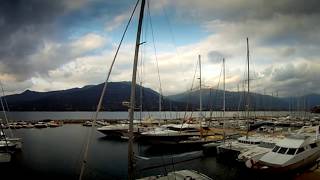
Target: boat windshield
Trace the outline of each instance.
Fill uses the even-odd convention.
[[[283,154],[285,154],[288,149],[288,148],[281,147],[278,153]]]
[[[297,154],[298,154],[304,151],[304,148],[302,147],[298,149]]]
[[[283,154],[292,155],[296,154],[297,149],[295,148],[288,148],[277,146],[275,146],[272,151],[273,152]]]
[[[279,146],[275,146],[273,150],[272,151],[272,152],[276,152],[281,148]]]
[[[286,153],[289,155],[294,155],[297,149],[295,148],[289,148],[288,152]]]
[[[317,147],[317,144],[316,143],[312,143],[311,145],[310,143],[310,146],[312,149]]]

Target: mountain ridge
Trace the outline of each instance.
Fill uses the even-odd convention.
[[[80,88],[74,88],[44,92],[39,92],[30,90],[26,90],[19,94],[7,95],[5,98],[9,106],[9,110],[14,111],[95,111],[103,87],[103,83],[95,85],[87,85]],[[267,95],[263,95],[256,93],[250,93],[250,110],[308,110],[315,106],[320,104],[320,94],[311,94],[299,97],[275,97]],[[119,82],[112,82],[108,83],[106,94],[103,103],[102,111],[126,111],[129,109],[121,104],[124,101],[129,101],[130,99],[131,83],[127,81],[123,81]],[[181,93],[175,95],[165,96],[162,97],[162,110],[171,111],[199,110],[199,90]],[[202,89],[203,105],[203,110],[208,110],[212,109],[217,111],[222,110],[223,96],[223,91],[216,89]],[[142,107],[143,111],[159,111],[159,93],[150,88],[142,87]],[[240,92],[226,91],[226,110],[244,110],[245,108],[247,95],[246,92]],[[137,84],[136,91],[136,108],[140,108],[140,91],[141,87]]]

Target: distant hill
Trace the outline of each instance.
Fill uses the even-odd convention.
[[[273,109],[282,110],[287,109],[287,104],[285,100],[278,98],[270,96],[253,93],[250,93],[249,99],[250,103],[250,109],[255,110],[269,110]],[[214,110],[222,110],[223,106],[223,91],[221,90],[203,89],[202,92],[203,105],[203,109],[211,109],[212,106]],[[244,110],[247,98],[247,94],[243,92],[234,92],[226,91],[226,110],[240,110]],[[184,93],[171,96],[168,96],[169,99],[179,102],[186,102],[193,104],[194,106],[199,107],[199,90],[188,93],[188,94]]]
[[[290,108],[293,109],[304,109],[311,110],[313,107],[318,106],[320,105],[320,95],[318,94],[310,94],[306,95],[298,97],[286,97],[281,99],[283,99],[288,103],[286,104],[290,104]]]
[[[5,97],[11,111],[95,111],[103,87],[103,83],[96,85],[90,85],[79,88],[74,88],[65,90],[45,92],[39,92],[27,90],[20,94],[9,95]],[[306,109],[309,110],[313,107],[320,105],[320,95],[316,94],[312,94],[300,97],[283,97],[281,98],[258,94],[254,93],[250,93],[250,110],[302,110]],[[121,104],[122,102],[131,100],[130,99],[131,82],[110,82],[107,87],[107,91],[104,100],[102,110],[105,111],[126,111],[129,109]],[[185,111],[188,106],[188,110],[199,110],[199,90],[186,93],[182,93],[175,95],[164,97],[162,97],[162,110]],[[203,99],[203,110],[222,110],[223,98],[223,90],[203,89],[202,93]],[[244,110],[247,96],[245,92],[236,92],[226,91],[226,110]],[[142,102],[144,111],[158,111],[159,107],[159,94],[155,91],[149,88],[142,87]],[[137,85],[136,90],[136,108],[139,108],[140,104],[140,91],[141,87]]]
[[[60,91],[42,92],[38,92],[27,90],[20,94],[10,95],[5,97],[8,103],[10,110],[15,111],[95,111],[103,87],[102,83],[97,85],[92,85],[81,88],[74,88]],[[102,110],[107,111],[126,111],[129,109],[121,104],[124,101],[130,101],[130,94],[131,86],[130,82],[110,82],[107,87],[107,92],[104,99]],[[143,87],[142,94],[143,110],[154,111],[158,111],[159,107],[159,94],[151,89]],[[176,103],[171,101],[164,97],[163,97],[162,109],[167,110],[171,107],[173,109],[177,109],[182,107],[181,103]],[[139,108],[140,104],[140,86],[136,86],[136,108]]]
[[[313,107],[320,104],[320,95],[316,94],[312,94],[300,97],[275,97],[267,95],[263,95],[255,93],[249,93],[250,109],[253,110],[290,110],[288,109],[297,110],[309,110]],[[222,110],[223,104],[223,90],[207,89],[202,89],[202,97],[203,109],[208,110],[212,108],[215,110]],[[247,96],[247,92],[236,92],[226,91],[226,110],[244,110],[246,102]],[[199,90],[195,91],[168,96],[168,98],[174,101],[192,104],[193,108],[199,107]]]

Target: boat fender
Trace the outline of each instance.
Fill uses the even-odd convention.
[[[252,166],[252,164],[251,160],[247,160],[245,163],[245,165],[249,168],[253,167]]]
[[[252,159],[251,159],[247,161],[246,162],[246,166],[249,168],[251,168],[255,166],[257,162]]]

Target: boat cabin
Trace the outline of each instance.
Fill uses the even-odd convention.
[[[272,151],[272,152],[281,154],[292,155],[299,154],[305,151],[305,150],[312,149],[319,147],[320,147],[320,142],[310,141],[307,139],[312,137],[302,135],[298,136],[299,135],[292,135],[277,144]]]
[[[239,139],[238,137],[238,142],[241,143],[246,144],[259,145],[261,143],[261,139],[252,137],[247,137],[249,138],[244,137],[240,137]]]

